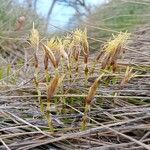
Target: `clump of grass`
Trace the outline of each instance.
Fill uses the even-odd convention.
[[[117,66],[117,61],[119,57],[123,53],[124,49],[123,46],[124,46],[126,42],[129,37],[130,34],[126,32],[124,33],[121,32],[119,35],[113,37],[115,38],[112,40],[110,40],[104,44],[103,49],[103,51],[101,53],[97,58],[97,60],[100,59],[102,60],[102,69],[108,69],[112,68],[113,71],[115,71]]]
[[[78,82],[77,78],[81,76],[87,83],[88,81],[88,77],[91,75],[89,71],[90,67],[89,60],[89,46],[86,28],[84,31],[78,29],[73,31],[71,35],[68,35],[64,37],[54,37],[44,43],[42,41],[42,47],[44,51],[44,61],[43,59],[45,70],[45,74],[47,90],[47,101],[46,112],[45,114],[43,106],[40,99],[39,100],[44,116],[47,120],[51,132],[55,131],[54,130],[51,112],[51,108],[53,101],[53,97],[59,87],[63,83],[60,89],[59,93],[63,94],[63,93],[67,94],[69,92],[74,92],[78,93],[78,91],[73,91],[70,87]],[[99,63],[98,60],[100,59],[102,60],[101,65],[105,72],[110,74],[109,69],[112,68],[114,72],[116,69],[118,59],[124,51],[123,47],[125,44],[130,34],[126,32],[125,33],[121,33],[117,36],[114,36],[114,39],[109,41],[104,44],[102,53],[96,58],[94,64]],[[88,93],[85,99],[84,114],[82,119],[82,123],[81,130],[85,130],[87,126],[88,121],[88,114],[90,111],[92,101],[95,95],[101,79],[104,75],[102,72],[101,74],[94,82],[88,90]],[[41,94],[39,90],[38,71],[39,71],[38,60],[37,55],[39,47],[39,34],[37,30],[33,27],[30,38],[31,44],[35,51],[35,80],[37,92],[39,97],[41,97]],[[132,72],[132,68],[127,68],[125,76],[120,85],[121,87],[128,82],[133,76]],[[65,105],[65,96],[60,98],[60,102]],[[108,79],[111,80],[111,78],[107,77],[103,79],[103,83],[108,82]],[[70,77],[74,77],[76,78],[64,79],[68,74],[69,72]],[[49,62],[51,63],[52,69],[49,75]],[[67,83],[69,81],[70,86],[64,86],[65,82]],[[84,87],[87,87],[87,84],[84,84]],[[105,86],[109,86],[106,83]],[[79,91],[79,93],[81,92],[83,91]],[[64,112],[66,111],[61,111]]]

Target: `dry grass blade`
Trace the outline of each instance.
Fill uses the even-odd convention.
[[[53,137],[43,131],[38,127],[34,125],[33,125],[30,123],[19,117],[18,116],[7,111],[0,110],[1,112],[5,114],[5,113],[13,117],[19,121],[20,121],[25,124],[30,126],[31,127],[35,128],[35,129],[44,135],[49,137]]]

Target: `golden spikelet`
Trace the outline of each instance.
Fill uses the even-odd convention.
[[[83,34],[82,30],[78,29],[76,29],[73,33],[73,40],[76,45],[79,44],[81,44],[82,38],[82,34]]]
[[[56,38],[54,37],[52,38],[47,42],[47,46],[51,49],[52,49],[52,50],[56,48],[57,45]]]
[[[64,37],[63,44],[67,49],[72,41],[72,38],[70,34],[69,36],[68,34]]]
[[[87,34],[87,29],[85,29],[82,35],[82,43],[83,49],[84,59],[84,63],[87,64],[89,55],[89,46]]]
[[[101,57],[102,57],[102,69],[106,69],[112,66],[112,69],[115,71],[116,66],[118,57],[120,56],[123,51],[123,46],[124,46],[126,42],[129,37],[130,34],[126,32],[124,33],[121,32],[117,37],[114,37],[114,39],[109,41],[104,45],[103,50],[104,51]]]
[[[69,66],[69,59],[68,55],[65,50],[65,47],[63,43],[62,39],[61,39],[57,37],[58,38],[54,38],[50,39],[51,40],[47,42],[47,47],[54,53],[57,63],[59,63],[60,59],[60,57],[66,58],[65,59],[67,62],[67,66]]]
[[[39,44],[39,33],[37,29],[35,29],[34,24],[33,22],[33,27],[31,31],[31,34],[29,39],[31,43],[32,47],[37,48]]]
[[[88,61],[89,51],[89,47],[87,34],[87,30],[86,27],[84,31],[79,30],[81,29],[76,29],[73,34],[73,40],[75,45],[78,46],[78,50],[80,46],[81,49],[82,48],[83,53],[84,57],[84,62],[86,65]]]
[[[58,39],[58,50],[62,57],[66,60],[67,64],[68,68],[69,66],[69,58],[67,52],[65,51],[65,47],[61,39]]]

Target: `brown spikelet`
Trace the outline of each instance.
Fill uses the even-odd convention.
[[[55,57],[53,53],[49,47],[43,44],[44,49],[47,56],[50,60],[54,67],[54,68],[58,68],[58,62]]]
[[[90,112],[91,103],[96,93],[97,87],[98,89],[100,79],[101,79],[104,74],[103,74],[99,76],[95,81],[90,88],[87,96],[85,100],[85,104],[84,113],[82,120],[82,125],[81,130],[85,130],[87,125],[88,115],[89,110]]]
[[[50,101],[54,94],[58,86],[59,80],[59,76],[57,73],[50,83],[47,90],[47,100]]]
[[[86,29],[83,31],[79,30],[81,29],[76,29],[73,33],[73,42],[76,48],[75,47],[75,51],[79,51],[79,53],[82,49],[84,58],[84,63],[87,64],[89,55],[89,44],[87,38],[88,40],[87,35],[87,30]]]
[[[64,78],[64,76],[63,74],[60,78],[59,74],[56,74],[54,78],[52,80],[48,86],[47,93],[47,99],[49,102],[54,95],[57,89],[60,85]]]
[[[77,47],[73,49],[72,55],[75,61],[77,62],[79,59],[80,53],[80,49],[81,48]]]
[[[101,79],[104,74],[103,74],[99,76],[94,82],[90,88],[87,96],[85,101],[86,103],[86,104],[90,105],[96,93],[97,87],[98,89],[100,79]]]

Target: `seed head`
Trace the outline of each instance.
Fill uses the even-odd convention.
[[[88,94],[86,98],[86,104],[89,105],[90,105],[96,93],[97,87],[98,89],[100,79],[102,78],[104,74],[103,74],[99,76],[94,82],[90,88]]]
[[[118,57],[120,56],[123,51],[123,46],[124,46],[126,42],[129,37],[130,34],[126,32],[125,33],[121,33],[117,36],[115,38],[115,35],[113,40],[110,40],[107,42],[106,43],[103,47],[103,52],[104,50],[102,57],[102,69],[105,69],[111,66],[114,68],[112,69],[115,69]]]
[[[31,31],[31,34],[29,39],[31,43],[32,47],[36,48],[37,46],[38,48],[39,42],[39,33],[37,29],[35,29],[34,24],[33,22],[33,27]]]

